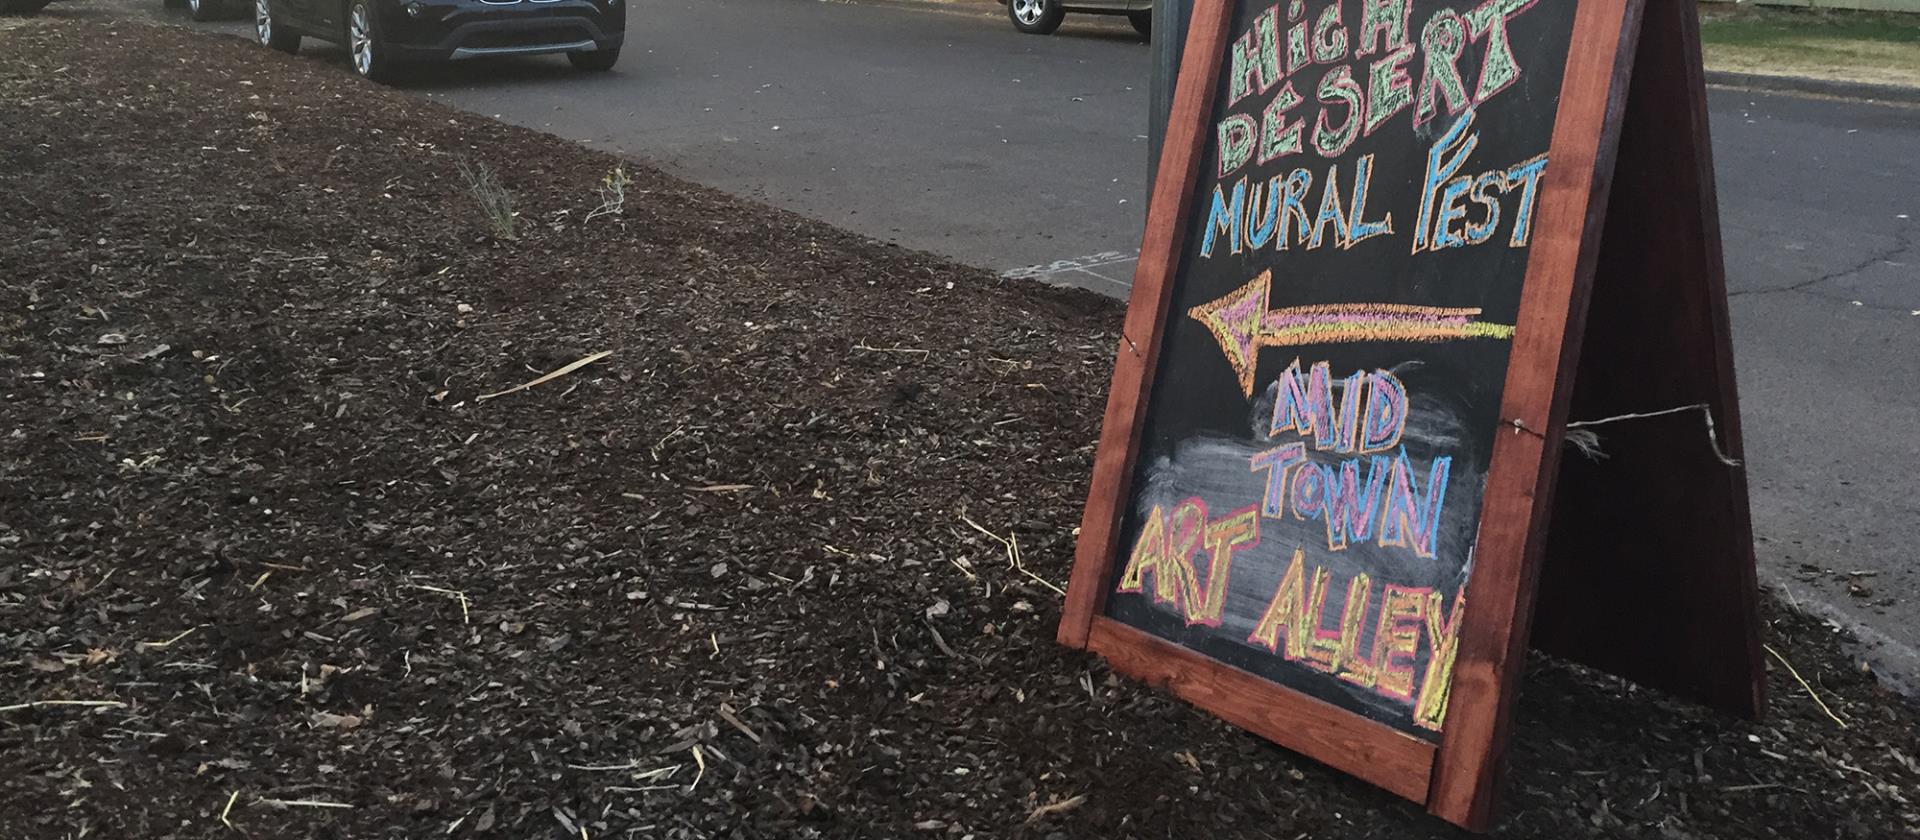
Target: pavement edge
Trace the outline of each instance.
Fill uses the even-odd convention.
[[[1920,105],[1920,87],[1916,87],[1765,74],[1708,70],[1705,80],[1712,85],[1781,93],[1811,94],[1881,102],[1891,102]]]

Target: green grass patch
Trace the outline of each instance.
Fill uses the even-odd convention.
[[[1716,4],[1702,5],[1703,41],[1708,44],[1754,47],[1794,46],[1823,41],[1854,41],[1920,45],[1920,14],[1778,7],[1757,7],[1747,4]]]
[[[1709,68],[1899,84],[1920,84],[1920,14],[1781,7],[1759,7],[1747,4],[1712,3],[1701,6],[1702,37]]]

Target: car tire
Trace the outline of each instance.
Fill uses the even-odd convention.
[[[226,16],[227,10],[224,0],[187,0],[187,6],[191,19],[197,22],[205,22],[214,21]]]
[[[611,70],[617,62],[620,54],[620,47],[616,48],[577,52],[568,52],[567,56],[573,67],[578,70],[590,72],[603,72]]]
[[[1062,0],[1008,0],[1007,4],[1009,17],[1016,29],[1024,33],[1042,35],[1051,34],[1058,28],[1065,16],[1065,10]]]
[[[276,26],[273,20],[271,4],[272,0],[254,0],[256,37],[261,45],[290,54],[297,53],[301,42],[301,37],[298,33],[289,31],[282,26]]]
[[[350,62],[356,74],[378,83],[391,83],[397,79],[398,64],[389,54],[370,0],[351,0],[347,7],[347,44]]]
[[[1150,40],[1152,33],[1152,20],[1153,16],[1151,11],[1136,11],[1128,14],[1129,21],[1133,27],[1142,37]]]
[[[38,12],[48,4],[51,0],[0,0],[0,14],[9,14],[30,15]]]

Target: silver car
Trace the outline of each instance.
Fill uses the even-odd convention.
[[[1152,19],[1153,0],[999,0],[1008,6],[1009,16],[1016,28],[1023,32],[1033,34],[1050,34],[1056,30],[1067,12],[1117,15],[1126,15],[1133,26],[1143,36],[1150,36]]]

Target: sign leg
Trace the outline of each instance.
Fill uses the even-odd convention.
[[[1592,426],[1605,457],[1589,458],[1571,450],[1563,454],[1532,639],[1542,649],[1743,717],[1757,717],[1763,706],[1764,673],[1758,634],[1757,593],[1745,469],[1723,463],[1715,447],[1734,461],[1743,457],[1696,12],[1693,0],[1648,0],[1623,122],[1619,153],[1568,419],[1570,423],[1692,406],[1701,408]]]

